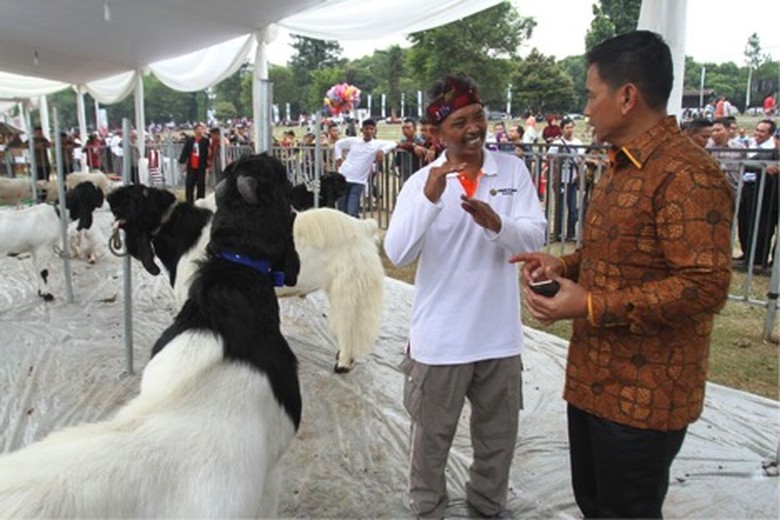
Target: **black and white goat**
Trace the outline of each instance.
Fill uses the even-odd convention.
[[[343,174],[336,172],[331,172],[323,175],[320,180],[319,201],[318,207],[326,207],[335,208],[337,200],[346,193],[347,183],[346,179]],[[294,208],[299,211],[310,209],[314,207],[314,193],[308,183],[302,183],[293,187],[291,195],[291,203]]]
[[[104,200],[104,194],[101,187],[91,181],[84,181],[67,190],[66,197],[66,206],[71,220],[76,222],[75,226],[71,225],[68,231],[68,238],[71,256],[93,263],[99,258],[103,256],[107,250],[105,237],[97,226],[93,226],[93,213],[95,209],[102,207]]]
[[[90,518],[209,517],[215,518],[276,516],[280,481],[278,462],[295,435],[302,415],[296,358],[279,330],[279,309],[273,282],[295,283],[300,263],[294,248],[289,200],[289,186],[283,165],[265,154],[243,158],[229,167],[225,181],[218,188],[219,208],[214,217],[207,254],[192,283],[188,299],[174,321],[154,344],[153,356],[144,371],[139,395],[107,421],[68,428],[0,459],[0,517]]]
[[[0,210],[0,256],[30,254],[38,280],[38,294],[46,301],[51,301],[54,297],[48,289],[49,266],[55,249],[61,238],[61,225],[57,207],[47,204],[40,204],[19,210]],[[66,204],[71,219],[79,221],[79,228],[89,228],[92,223],[92,212],[103,204],[103,193],[91,183],[82,183],[68,193]]]
[[[296,215],[293,227],[296,247],[301,260],[301,270],[297,286],[277,289],[278,296],[302,296],[318,290],[325,291],[329,304],[328,323],[339,349],[334,370],[338,373],[349,372],[355,360],[369,354],[378,338],[383,302],[384,272],[378,251],[376,222],[372,219],[358,220],[334,209],[325,208],[304,211]],[[168,270],[177,308],[181,306],[188,292],[191,277],[204,254],[212,212],[216,207],[209,198],[196,202],[196,206],[177,202],[172,192],[137,185],[118,188],[107,197],[119,227],[125,230],[126,246],[129,253],[141,262],[150,274],[159,274],[160,269],[155,262],[156,256]]]

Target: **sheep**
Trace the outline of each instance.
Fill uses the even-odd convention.
[[[297,250],[301,258],[302,266],[298,285],[277,291],[280,296],[303,296],[317,290],[325,291],[330,305],[329,326],[338,346],[337,360],[333,370],[337,373],[349,372],[356,360],[370,353],[378,337],[383,303],[384,272],[378,252],[377,224],[373,219],[359,220],[332,209],[323,208],[308,210],[297,214],[293,227]],[[158,258],[167,269],[177,310],[186,298],[191,277],[204,255],[211,215],[216,206],[212,196],[197,201],[195,206],[177,202],[173,194],[164,190],[142,186],[126,186],[118,189],[107,197],[118,226],[125,230],[127,252],[142,263],[150,274],[160,274],[160,269],[153,259]]]
[[[112,191],[113,185],[108,176],[101,172],[85,172],[75,172],[67,174],[65,178],[65,186],[67,190],[71,190],[83,182],[90,182],[100,189],[104,196],[106,196]]]
[[[219,189],[219,208],[214,217],[206,257],[193,281],[187,302],[153,347],[152,358],[144,370],[139,395],[106,421],[67,428],[0,459],[0,515],[9,517],[96,518],[123,517],[143,518],[154,517],[274,517],[277,513],[280,482],[278,462],[299,429],[302,408],[296,358],[280,331],[278,302],[273,290],[274,280],[295,284],[299,266],[292,235],[292,219],[289,208],[289,185],[281,162],[264,154],[241,159]]]
[[[32,199],[32,190],[30,180],[26,178],[12,178],[0,177],[0,204],[16,205],[19,206],[23,201]],[[46,192],[46,202],[54,202],[58,200],[56,185],[52,190],[49,181],[40,180],[36,182],[36,189],[41,192]]]
[[[40,204],[19,210],[6,210],[0,211],[0,256],[13,256],[30,253],[38,280],[38,295],[46,301],[51,301],[55,298],[48,289],[49,264],[54,252],[54,248],[60,238],[60,220],[57,211],[54,206],[47,204]]]

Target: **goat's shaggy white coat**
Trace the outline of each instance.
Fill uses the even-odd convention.
[[[188,332],[179,335],[152,359],[144,370],[140,395],[121,408],[112,419],[103,422],[72,427],[50,435],[43,440],[0,458],[0,517],[90,517],[94,518],[127,517],[256,517],[274,515],[277,509],[279,479],[274,468],[295,433],[293,425],[280,403],[275,399],[267,377],[248,365],[224,362],[222,341],[211,332]]]
[[[301,268],[296,286],[276,288],[279,297],[302,296],[318,290],[325,291],[330,306],[328,323],[339,349],[336,367],[337,372],[349,371],[354,361],[370,353],[378,337],[383,301],[384,271],[378,251],[378,225],[374,219],[359,220],[332,208],[309,209],[297,214],[293,228],[295,246],[301,260]],[[179,259],[174,287],[175,308],[179,310],[186,300],[192,277],[197,269],[197,262],[205,258],[205,250],[210,232],[210,225],[206,225],[197,244]],[[197,206],[216,211],[215,199],[211,196],[196,202]]]
[[[27,253],[31,254],[38,281],[38,294],[48,301],[54,297],[47,290],[47,275],[43,274],[47,269],[54,252],[54,247],[60,239],[60,219],[54,207],[47,204],[40,204],[19,210],[8,209],[0,211],[0,256],[5,256],[11,254],[17,255]]]

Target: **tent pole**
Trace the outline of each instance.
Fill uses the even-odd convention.
[[[134,91],[135,113],[135,123],[137,134],[136,146],[138,153],[139,160],[145,157],[145,105],[144,107],[145,98],[142,69],[136,70],[136,79]]]
[[[74,300],[71,276],[70,249],[68,242],[67,230],[68,226],[68,213],[65,208],[65,192],[63,155],[62,142],[59,127],[58,112],[55,106],[53,110],[53,127],[55,147],[56,166],[57,176],[57,188],[60,211],[59,211],[61,223],[61,247],[64,266],[66,294],[67,303],[73,303]]]
[[[86,113],[84,99],[84,91],[83,86],[80,85],[76,87],[77,99],[77,115],[78,119],[80,140],[82,147],[82,151],[81,170],[85,172],[89,171],[85,154],[88,137],[86,123]]]
[[[682,114],[682,100],[685,65],[685,38],[687,19],[687,0],[642,0],[637,28],[653,31],[661,35],[669,46],[673,62],[673,82],[672,89],[667,106],[667,114],[678,116],[678,121]]]
[[[124,325],[125,335],[126,371],[127,375],[133,375],[133,335],[132,312],[132,266],[131,262],[132,258],[129,254],[123,258],[124,284],[124,317],[125,321]],[[130,132],[130,124],[128,118],[123,118],[122,123],[123,138],[124,157],[129,160],[130,154],[130,145],[128,137]],[[124,185],[130,185],[130,173],[131,161],[125,160],[123,163],[123,169],[122,173]]]
[[[31,195],[33,203],[37,203],[37,169],[33,129],[30,112],[27,104],[23,104],[23,117],[27,130],[27,134],[29,154],[29,171],[31,186]]]

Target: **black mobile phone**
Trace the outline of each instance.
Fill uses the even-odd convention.
[[[559,282],[552,280],[542,280],[544,281],[533,282],[529,283],[530,289],[536,293],[546,297],[553,297],[558,291],[560,287]]]

